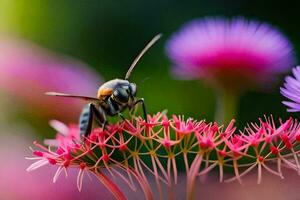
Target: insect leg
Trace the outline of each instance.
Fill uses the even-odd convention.
[[[126,121],[126,120],[122,113],[119,112],[118,115],[122,120]]]
[[[143,113],[145,121],[147,122],[147,112],[145,103],[143,98],[139,99],[138,100],[134,102],[134,106],[138,104],[139,103],[142,105]]]
[[[107,120],[106,115],[104,111],[100,106],[98,110],[93,104],[92,108],[92,112],[93,112],[95,116],[95,120],[98,124],[100,126],[104,129],[107,124]]]
[[[103,110],[97,110],[97,109],[94,104],[90,103],[84,107],[81,113],[79,121],[80,133],[81,137],[87,137],[90,135],[92,128],[94,118],[100,126],[105,127],[105,126],[107,122],[106,117],[104,112],[100,112]],[[95,114],[95,119],[94,117]]]
[[[121,110],[118,106],[117,108],[113,105],[117,103],[114,103],[114,99],[113,101],[110,97],[107,102],[108,109],[110,114],[113,115],[118,115],[121,119],[125,121],[126,120],[120,110]]]
[[[95,116],[95,119],[99,126],[101,126],[102,130],[104,130],[107,124],[107,120],[106,115],[104,111],[101,107],[100,105],[98,109],[94,106],[93,105],[92,109]]]
[[[82,110],[79,120],[80,136],[83,137],[87,137],[90,133],[92,128],[93,118],[92,108],[93,104],[91,103],[87,104]]]

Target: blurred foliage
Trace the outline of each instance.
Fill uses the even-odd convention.
[[[106,0],[100,1],[95,0],[77,1],[66,0],[62,1],[42,0],[0,0],[0,30],[28,39],[52,50],[78,58],[89,64],[99,71],[106,80],[124,76],[130,63],[148,41],[156,34],[162,32],[164,36],[143,58],[132,75],[131,80],[137,83],[139,88],[138,96],[145,98],[150,113],[165,109],[172,113],[213,120],[215,104],[215,97],[211,90],[203,84],[196,81],[184,81],[176,80],[169,73],[170,64],[164,53],[164,44],[167,38],[185,22],[192,19],[209,15],[228,16],[240,15],[268,22],[280,28],[291,40],[294,44],[297,53],[300,42],[298,13],[297,6],[287,2],[268,0],[264,1],[254,0],[233,0],[229,1],[221,0],[203,0],[181,1],[177,0],[155,1],[121,0],[115,1]],[[283,99],[279,93],[279,87],[284,80],[281,76],[280,83],[270,92],[248,92],[241,99],[238,120],[238,124],[242,125],[250,121],[257,121],[257,117],[272,114],[276,117],[286,118],[290,114],[285,112],[285,107],[280,103]]]

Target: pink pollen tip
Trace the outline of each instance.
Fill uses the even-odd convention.
[[[277,156],[279,152],[278,148],[274,146],[271,146],[270,149],[270,151],[273,155]]]
[[[145,122],[144,124],[146,128],[146,129],[150,129],[155,126],[155,124],[148,122],[150,123]]]
[[[214,145],[212,141],[211,140],[207,140],[206,143],[206,144],[208,148],[212,148]]]
[[[211,127],[211,129],[214,133],[218,132],[219,129],[217,123],[213,123],[215,124]]]
[[[240,156],[240,152],[236,151],[233,151],[233,155],[236,157],[239,157]]]
[[[72,159],[72,154],[71,156],[70,152],[67,152],[64,156],[65,159],[70,160]]]
[[[220,135],[222,138],[226,137],[226,133],[225,132],[221,132],[223,133],[220,133]]]
[[[117,131],[120,135],[121,134],[123,133],[123,129],[121,127],[117,127]]]
[[[203,141],[202,140],[199,144],[202,149],[206,149],[207,147],[207,143]]]
[[[257,158],[259,162],[263,162],[264,161],[264,157],[262,156],[258,156],[258,158]]]
[[[223,150],[219,151],[218,150],[218,154],[222,157],[225,157],[226,156],[226,152]]]
[[[285,135],[281,135],[281,140],[282,138],[283,142],[288,142],[288,140],[289,140],[287,135],[283,134]]]
[[[192,122],[190,120],[187,125],[187,130],[193,130],[194,128],[194,126]]]
[[[47,158],[49,163],[53,165],[54,165],[58,162],[56,160],[51,158]]]
[[[65,153],[65,152],[62,148],[58,148],[56,151],[57,154],[61,155]]]
[[[273,138],[270,136],[266,136],[265,142],[268,144],[270,144],[271,143]]]
[[[252,147],[257,147],[259,143],[257,142],[259,141],[254,140],[256,141],[252,141],[251,144]]]
[[[98,138],[98,136],[94,134],[93,133],[90,137],[90,140],[94,142],[96,142]]]
[[[119,150],[122,151],[123,151],[127,150],[127,146],[124,144],[123,144],[119,146]]]
[[[86,167],[86,163],[82,162],[79,164],[80,169],[85,169]]]
[[[171,142],[168,140],[166,138],[163,142],[163,144],[166,148],[170,148],[171,146]]]
[[[286,121],[283,125],[284,125],[283,130],[284,131],[288,131],[288,130],[291,126],[293,123],[293,119],[292,118],[288,118],[290,119]]]
[[[170,121],[167,119],[163,119],[162,124],[162,126],[167,127],[171,126],[170,125]]]
[[[43,155],[43,152],[39,151],[33,151],[33,155],[40,157],[43,157],[44,153]]]
[[[102,156],[102,158],[104,162],[108,162],[109,160],[109,155],[105,154]]]
[[[285,145],[287,149],[292,149],[293,146],[292,145],[290,141],[284,141]]]
[[[63,165],[65,168],[69,167],[71,162],[69,161],[71,160],[66,160],[63,164]]]
[[[300,134],[296,136],[296,141],[299,142],[300,142]]]

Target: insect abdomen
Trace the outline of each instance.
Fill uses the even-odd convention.
[[[80,133],[81,137],[86,136],[87,136],[87,132],[88,134],[91,130],[91,122],[89,122],[91,118],[92,113],[90,107],[89,103],[88,105],[84,106],[84,108],[83,108],[79,119],[79,123]]]

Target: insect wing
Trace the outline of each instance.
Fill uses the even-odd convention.
[[[95,101],[99,102],[100,100],[98,98],[85,96],[77,95],[68,94],[55,92],[47,92],[44,94],[51,96],[65,97],[70,98],[74,98],[81,99],[87,101]]]

